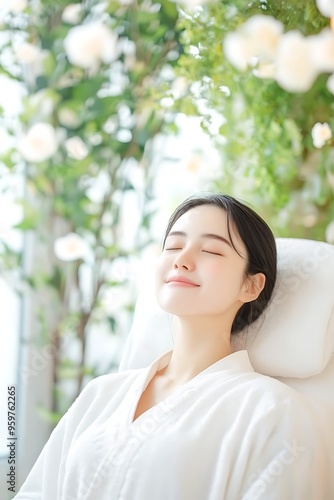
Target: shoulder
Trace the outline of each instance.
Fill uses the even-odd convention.
[[[134,370],[128,370],[120,372],[98,376],[89,382],[83,389],[70,408],[72,414],[78,412],[82,413],[88,411],[92,408],[103,408],[105,405],[114,403],[115,404],[123,399],[125,394],[138,378],[140,375],[144,374],[145,369],[138,369]]]
[[[259,397],[266,399],[268,403],[272,402],[273,406],[291,403],[298,405],[307,405],[308,401],[306,397],[295,389],[288,385],[272,377],[255,372],[246,377],[245,384],[250,393]]]
[[[132,384],[138,377],[146,371],[146,369],[134,369],[130,370],[126,370],[109,374],[98,376],[91,380],[84,388],[80,395],[81,396],[88,394],[99,394],[99,393],[111,390],[114,391],[122,388]]]
[[[305,421],[313,418],[313,408],[309,400],[305,395],[284,383],[274,378],[252,371],[244,371],[239,373],[227,380],[222,379],[219,385],[219,374],[216,374],[218,383],[217,386],[216,396],[219,396],[221,407],[227,405],[240,415],[244,415],[249,414],[250,418],[258,420],[265,419],[269,416],[273,421],[284,422],[288,425],[301,419]]]
[[[235,397],[251,404],[263,405],[268,409],[272,407],[282,406],[283,404],[288,406],[292,404],[299,405],[307,405],[307,400],[304,395],[295,389],[279,380],[267,375],[262,374],[254,370],[247,351],[241,350],[233,353],[222,361],[216,368],[207,374],[208,381],[212,376],[212,381],[222,386],[219,389],[223,396],[228,391],[232,397]]]
[[[249,402],[249,406],[254,409],[253,415],[256,415],[260,421],[268,422],[268,418],[275,425],[281,428],[293,428],[298,431],[307,430],[310,425],[318,427],[318,420],[310,400],[305,395],[286,384],[272,377],[254,372],[245,379],[243,390],[246,398]]]

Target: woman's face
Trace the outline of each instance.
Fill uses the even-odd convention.
[[[230,227],[233,242],[240,254],[232,247],[227,228],[227,218],[225,210],[211,205],[203,205],[191,209],[180,217],[173,226],[166,240],[164,249],[158,259],[156,273],[156,293],[158,302],[163,309],[170,313],[180,316],[197,315],[201,316],[212,315],[235,316],[237,311],[246,300],[247,296],[245,291],[249,280],[244,276],[247,263],[247,254],[245,246],[236,232]],[[182,282],[177,280],[191,281],[192,284]]]

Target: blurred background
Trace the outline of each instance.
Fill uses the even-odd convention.
[[[334,243],[334,97],[334,4],[333,0],[275,1],[128,0],[68,2],[61,0],[0,0],[0,405],[0,498],[7,498],[7,386],[16,385],[17,467],[17,488],[22,483],[53,428],[87,382],[96,376],[117,371],[131,323],[137,295],[154,263],[169,215],[180,202],[197,191],[218,191],[233,195],[249,204],[266,219],[277,236],[308,238]]]

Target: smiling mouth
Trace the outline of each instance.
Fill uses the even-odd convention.
[[[175,280],[171,280],[165,283],[171,285],[176,286],[193,287],[199,287],[199,285],[195,283],[188,282],[188,281]]]

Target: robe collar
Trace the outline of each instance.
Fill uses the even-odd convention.
[[[222,378],[230,378],[231,374],[245,373],[254,372],[254,368],[251,364],[247,350],[241,350],[232,353],[214,363],[191,379],[187,384],[190,382],[195,381],[207,375],[215,373],[221,373]],[[145,380],[145,388],[156,373],[168,365],[173,351],[170,350],[158,357],[147,369]]]

